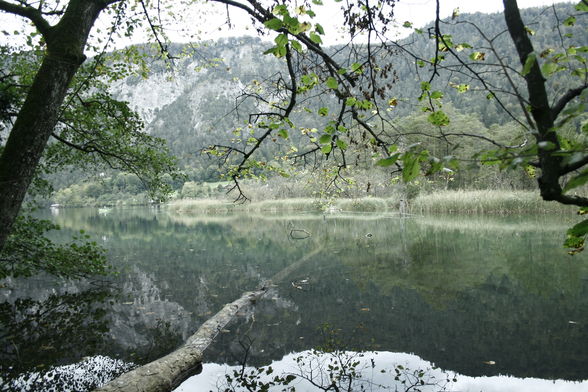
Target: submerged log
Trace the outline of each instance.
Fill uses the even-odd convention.
[[[203,353],[230,321],[244,308],[253,304],[267,292],[272,285],[281,281],[323,249],[319,247],[295,262],[290,264],[271,278],[263,283],[259,289],[245,293],[238,299],[224,306],[219,312],[202,324],[198,331],[188,338],[186,342],[180,348],[165,356],[122,375],[94,391],[97,392],[169,392],[176,388],[184,381],[190,377],[201,372],[202,366]]]

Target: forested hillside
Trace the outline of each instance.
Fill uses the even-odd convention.
[[[223,171],[222,162],[202,153],[212,144],[239,146],[247,144],[249,114],[260,107],[259,101],[252,99],[258,89],[263,89],[263,81],[284,71],[285,65],[271,55],[261,55],[270,45],[258,38],[242,37],[201,43],[197,45],[174,45],[170,52],[176,57],[172,62],[151,61],[148,77],[133,75],[112,87],[113,94],[119,99],[128,101],[144,120],[148,134],[165,139],[186,174],[185,181],[168,181],[176,192],[174,197],[196,197],[220,195],[222,190],[200,182],[216,183]],[[522,129],[487,92],[481,91],[479,82],[461,77],[456,64],[456,72],[442,72],[432,80],[431,89],[443,91],[444,111],[450,114],[451,123],[443,129],[444,134],[473,134],[480,137],[448,137],[439,134],[439,130],[429,123],[418,99],[421,94],[421,82],[430,80],[433,69],[414,58],[431,58],[435,56],[435,40],[430,38],[426,27],[418,30],[396,45],[393,56],[381,59],[383,64],[391,64],[387,81],[391,85],[380,101],[380,110],[386,110],[390,123],[382,131],[398,134],[398,143],[408,145],[419,142],[436,156],[453,155],[461,160],[460,171],[440,173],[421,182],[413,188],[533,188],[535,182],[524,171],[503,173],[495,166],[480,167],[475,158],[476,152],[491,147],[485,137],[509,146],[525,142]],[[516,52],[507,34],[503,14],[462,14],[455,20],[447,20],[441,26],[442,31],[454,44],[465,43],[458,48],[473,54],[481,52],[488,66],[484,79],[498,91],[507,81],[489,70],[499,61],[491,52],[480,31],[491,39],[504,64],[516,69],[520,68]],[[147,201],[141,182],[133,175],[114,171],[97,173],[95,177],[87,180],[87,174],[75,171],[53,175],[53,182],[57,189],[53,202],[64,204],[111,204],[122,198],[128,203]],[[301,150],[308,145],[308,130],[322,128],[333,114],[337,98],[325,99],[320,107],[302,107],[291,118],[301,132],[263,145],[263,157],[273,165],[285,168],[282,174],[292,175],[289,162],[278,158],[294,147]],[[583,45],[584,27],[571,25],[562,33],[552,10],[548,13],[542,8],[523,9],[523,17],[538,51],[544,52],[560,46],[560,34],[572,33],[577,46]],[[360,175],[367,170],[378,174],[377,185],[384,188],[397,182],[397,174],[391,174],[384,168],[376,167],[370,151],[360,150],[349,145],[354,164],[356,192],[370,190]],[[569,74],[561,73],[550,78],[550,88],[558,94],[574,86]],[[520,113],[519,104],[514,97],[506,96],[500,99],[510,113]],[[568,15],[574,7],[570,4],[556,6],[557,15]],[[345,47],[328,48],[336,57],[346,57]],[[571,123],[568,132],[574,138],[577,124]],[[325,171],[332,161],[323,162]],[[449,58],[445,66],[452,66]]]

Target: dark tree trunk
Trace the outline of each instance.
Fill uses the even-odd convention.
[[[542,198],[546,200],[556,200],[561,201],[562,189],[560,182],[562,157],[551,153],[561,148],[556,134],[553,130],[555,120],[549,102],[544,78],[542,74],[537,59],[525,77],[527,89],[531,106],[531,114],[535,123],[536,129],[535,137],[539,147],[538,155],[541,172],[538,182]],[[533,53],[534,49],[525,29],[516,0],[504,0],[504,14],[509,33],[518,53],[521,64],[525,65],[529,55]]]
[[[50,135],[56,126],[60,110],[65,98],[69,84],[85,58],[83,52],[91,29],[100,12],[113,1],[97,0],[71,0],[63,16],[58,24],[45,30],[43,35],[47,43],[47,52],[44,58],[8,138],[3,152],[0,158],[0,251],[4,245],[37,168]]]

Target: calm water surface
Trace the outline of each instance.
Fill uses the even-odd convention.
[[[17,372],[76,362],[82,357],[100,354],[138,363],[149,361],[175,348],[205,320],[246,291],[258,287],[261,282],[288,268],[266,297],[223,331],[206,356],[209,362],[237,364],[244,359],[244,346],[249,348],[249,363],[260,367],[291,353],[335,342],[341,349],[412,353],[440,367],[469,376],[507,375],[548,379],[588,380],[588,253],[570,258],[561,247],[562,238],[571,221],[565,217],[403,217],[381,214],[287,215],[264,214],[252,215],[192,216],[169,213],[164,209],[140,209],[102,210],[88,209],[59,210],[47,215],[64,228],[55,238],[64,240],[82,228],[109,251],[109,258],[120,274],[100,282],[56,282],[40,277],[20,282],[8,281],[1,290],[2,369]]]

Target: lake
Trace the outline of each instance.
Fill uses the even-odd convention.
[[[436,372],[435,366],[462,380],[503,375],[515,379],[588,380],[588,253],[570,257],[561,246],[566,230],[576,218],[560,216],[400,216],[393,214],[238,214],[207,216],[181,215],[162,208],[123,209],[60,209],[45,213],[63,228],[54,238],[62,241],[82,229],[106,249],[118,275],[97,281],[67,282],[40,277],[4,283],[1,308],[2,372],[10,375],[78,362],[85,357],[101,355],[139,364],[154,359],[176,348],[208,318],[244,292],[258,287],[262,281],[288,269],[265,297],[226,328],[206,353],[206,362],[214,363],[193,379],[216,377],[247,359],[248,366],[284,366],[296,353],[312,360],[310,349],[320,347],[342,353],[376,352],[360,354],[384,374],[393,358]],[[588,383],[561,383],[570,390],[588,390]],[[201,390],[194,379],[183,390]]]

